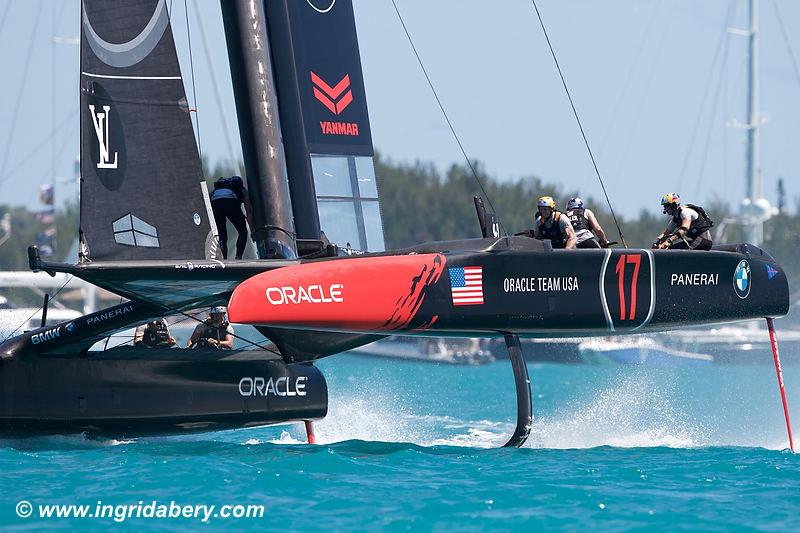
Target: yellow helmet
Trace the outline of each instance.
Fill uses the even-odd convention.
[[[668,193],[662,196],[661,201],[661,205],[665,214],[667,209],[670,205],[674,205],[676,207],[680,206],[680,194],[673,192],[672,193]]]
[[[548,207],[555,210],[556,204],[555,200],[550,196],[543,196],[538,199],[537,207]]]

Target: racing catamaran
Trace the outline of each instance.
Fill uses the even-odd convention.
[[[520,446],[529,434],[532,417],[530,385],[518,338],[622,334],[786,315],[789,303],[788,282],[782,269],[767,252],[748,244],[720,246],[709,252],[640,250],[555,251],[548,242],[517,236],[502,236],[476,197],[483,238],[421,244],[404,250],[384,251],[372,145],[351,0],[229,0],[221,1],[247,179],[254,215],[258,260],[220,261],[216,228],[201,167],[165,0],[117,1],[83,0],[81,22],[81,211],[79,263],[43,262],[34,246],[28,250],[31,270],[68,273],[128,299],[117,306],[8,339],[0,345],[0,430],[8,434],[75,432],[127,436],[204,431],[304,420],[312,441],[311,421],[325,417],[328,401],[326,380],[313,361],[393,334],[448,336],[504,336],[514,370],[518,401],[517,428],[507,445]],[[97,340],[157,317],[228,303],[231,322],[254,325],[269,342],[250,350],[112,348],[99,353],[88,350]]]

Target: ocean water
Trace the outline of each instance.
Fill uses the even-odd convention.
[[[522,527],[617,530],[634,528],[726,530],[737,528],[790,531],[800,529],[800,456],[790,454],[771,355],[765,352],[762,364],[685,367],[528,365],[532,379],[535,419],[531,438],[523,449],[498,449],[513,429],[515,399],[511,367],[507,360],[476,368],[340,356],[319,362],[329,381],[331,400],[329,416],[316,424],[319,445],[308,446],[302,426],[296,425],[127,441],[97,441],[80,435],[0,441],[0,526],[15,529],[50,527],[98,529],[114,526],[133,530],[213,528],[346,531],[357,530],[510,530]],[[144,506],[165,505],[264,505],[262,518],[142,517]],[[16,511],[21,500],[34,506],[58,504],[114,507],[105,518],[21,518]],[[783,368],[795,423],[800,424],[800,367],[789,364]]]

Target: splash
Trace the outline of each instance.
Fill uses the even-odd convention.
[[[429,424],[418,424],[418,417],[397,398],[385,395],[374,396],[356,392],[354,396],[332,399],[328,416],[316,424],[317,441],[322,444],[347,440],[356,440],[394,442],[406,442],[421,444],[428,439]]]
[[[109,438],[105,439],[90,437],[83,433],[72,434],[40,436],[21,438],[14,438],[0,439],[0,447],[6,447],[29,451],[54,450],[83,449],[104,448],[128,445],[136,442],[135,440],[123,439],[113,439]]]
[[[663,375],[640,369],[635,374],[622,377],[592,393],[587,399],[574,399],[552,413],[535,419],[526,447],[556,449],[588,448],[606,446],[629,448],[650,447],[692,448],[711,445],[707,430],[679,407],[680,401],[670,381]],[[510,422],[490,420],[463,420],[452,417],[416,413],[414,409],[389,393],[375,396],[373,391],[349,391],[347,395],[332,398],[328,416],[316,424],[317,443],[327,444],[351,440],[405,442],[423,446],[452,446],[476,448],[491,448],[501,446],[512,433],[514,426]],[[281,444],[295,444],[305,442],[302,426],[296,425],[271,442]]]
[[[705,429],[677,406],[676,395],[670,383],[661,378],[657,381],[648,372],[640,371],[634,375],[623,378],[612,386],[596,391],[587,403],[571,402],[554,414],[535,421],[528,443],[528,447],[561,449],[570,448],[588,448],[602,446],[625,447],[661,447],[682,448],[706,446],[710,444]]]
[[[452,446],[486,448],[495,447],[502,443],[505,433],[514,429],[509,424],[486,420],[476,421],[464,421],[452,417],[424,414],[418,414],[401,399],[388,393],[376,395],[374,391],[349,391],[347,395],[331,397],[328,415],[323,419],[315,423],[315,435],[318,443],[323,445],[353,440],[414,444],[422,446]],[[302,424],[295,424],[282,431],[279,437],[268,441],[273,444],[299,444],[307,442]]]

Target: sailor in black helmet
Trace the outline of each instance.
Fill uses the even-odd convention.
[[[662,197],[661,202],[663,213],[673,217],[665,230],[653,243],[653,248],[666,249],[710,250],[712,246],[712,239],[710,231],[713,223],[702,207],[692,204],[681,205],[680,196],[676,193],[668,193]]]
[[[215,182],[213,191],[211,195],[211,204],[219,236],[219,242],[221,247],[223,258],[227,259],[227,234],[226,219],[231,221],[238,234],[236,245],[236,260],[241,259],[247,244],[248,233],[245,219],[252,226],[252,219],[248,194],[241,177],[237,176],[221,177]],[[246,212],[243,214],[241,208],[243,204]]]
[[[573,227],[577,240],[577,248],[604,248],[609,246],[603,229],[597,220],[593,212],[585,207],[584,203],[581,198],[576,197],[570,199],[567,203],[567,210],[565,214],[569,219]]]
[[[209,316],[205,321],[197,325],[186,346],[190,348],[201,347],[209,347],[221,349],[232,349],[234,338],[234,330],[225,317],[227,309],[223,306],[216,306],[211,308]]]
[[[176,342],[175,338],[170,335],[169,329],[165,318],[159,318],[155,320],[142,325],[137,328],[134,335],[134,346],[152,348],[165,348],[174,346]]]
[[[544,240],[550,240],[553,248],[570,249],[574,249],[577,241],[576,236],[571,223],[564,214],[556,210],[556,204],[554,199],[549,196],[544,196],[539,198],[537,205],[537,213],[535,217],[534,234],[534,238]]]

